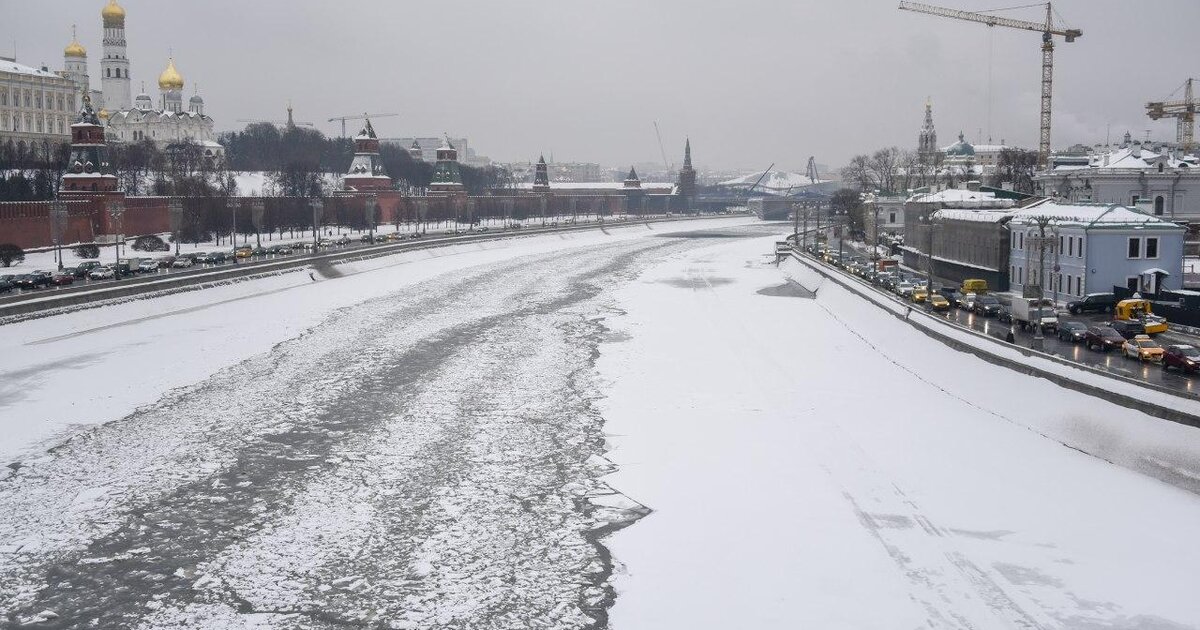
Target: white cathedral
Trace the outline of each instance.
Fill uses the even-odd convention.
[[[114,0],[109,0],[101,13],[103,24],[103,58],[101,62],[101,90],[91,90],[86,49],[75,38],[64,50],[65,68],[61,75],[73,81],[80,93],[90,93],[93,104],[99,108],[98,114],[105,124],[108,142],[137,142],[148,140],[162,148],[174,142],[189,140],[199,145],[207,156],[212,157],[222,154],[222,146],[215,141],[212,119],[204,113],[204,102],[197,91],[188,101],[186,111],[183,102],[184,80],[171,57],[157,79],[161,95],[156,105],[142,83],[142,92],[135,98],[131,98],[131,82],[130,63],[126,53],[125,23],[126,11]]]

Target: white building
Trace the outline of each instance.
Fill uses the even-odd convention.
[[[175,142],[189,141],[202,146],[206,156],[211,158],[223,154],[223,147],[216,142],[213,120],[204,113],[204,99],[197,93],[190,98],[185,111],[182,96],[185,81],[176,68],[173,59],[169,59],[167,68],[159,75],[160,100],[157,107],[153,106],[152,98],[144,91],[135,99],[133,108],[107,114],[107,138],[114,142],[132,142],[151,141],[163,148]]]
[[[1140,203],[1148,203],[1151,214],[1179,222],[1200,223],[1200,163],[1195,156],[1184,156],[1168,151],[1155,151],[1144,145],[1128,142],[1121,147],[1103,150],[1088,156],[1074,156],[1067,159],[1056,159],[1051,170],[1037,174],[1033,180],[1043,194],[1071,202],[1089,202],[1135,206]]]
[[[1062,298],[1079,298],[1089,293],[1111,292],[1114,286],[1124,286],[1150,295],[1161,289],[1182,289],[1182,267],[1184,228],[1131,207],[1115,204],[1060,203],[1044,201],[1013,212],[1008,224],[1010,235],[1009,272],[1010,288],[1021,293],[1026,285],[1036,285],[1040,275],[1045,274],[1045,292]],[[1043,233],[1038,224],[1038,218],[1048,219],[1044,241],[1040,240]]]
[[[77,97],[76,86],[73,81],[45,68],[33,68],[16,62],[10,58],[0,57],[0,144],[10,153],[33,154],[39,157],[49,157],[58,145],[70,142],[70,126],[80,103]]]

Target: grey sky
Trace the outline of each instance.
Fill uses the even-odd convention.
[[[670,159],[678,161],[685,135],[691,135],[697,164],[717,168],[764,168],[770,163],[801,171],[810,154],[823,163],[841,165],[853,154],[888,145],[914,148],[926,96],[932,97],[940,144],[949,144],[959,131],[1029,147],[1036,144],[1040,35],[898,11],[894,0],[743,0],[723,3],[692,0],[535,1],[517,0],[412,1],[214,0],[124,0],[135,95],[142,80],[157,99],[156,79],[172,48],[190,94],[197,81],[219,130],[233,129],[237,118],[280,117],[290,97],[300,120],[312,121],[329,135],[339,130],[327,117],[370,111],[397,111],[403,116],[375,122],[382,135],[464,134],[478,151],[499,160],[535,159],[540,151],[562,160],[596,161],[610,165],[660,160],[652,122],[658,119]],[[1158,138],[1174,138],[1174,121],[1151,122],[1144,116],[1144,101],[1164,98],[1190,75],[1200,76],[1200,41],[1194,35],[1200,12],[1197,0],[1062,0],[1055,7],[1084,37],[1057,47],[1054,145],[1103,141],[1109,124],[1114,138],[1128,130]],[[99,78],[102,0],[0,0],[0,48],[7,57],[15,40],[19,62],[59,69],[72,22],[88,50],[93,81]],[[945,0],[942,4],[977,10],[1020,4],[993,0]],[[1005,14],[1036,20],[1037,8]],[[990,126],[988,121],[989,47],[992,63]]]

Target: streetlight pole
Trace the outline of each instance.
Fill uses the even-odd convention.
[[[1037,296],[1036,319],[1033,323],[1035,332],[1032,344],[1032,349],[1042,350],[1044,345],[1044,338],[1042,328],[1042,312],[1044,296],[1045,272],[1046,228],[1050,220],[1049,217],[1042,216],[1035,219],[1038,230],[1037,242],[1038,254],[1038,276],[1037,281],[1038,287]]]
[[[180,253],[180,233],[183,209],[182,202],[179,198],[171,198],[168,203],[170,221],[172,230],[175,249],[175,256],[178,257]]]
[[[313,249],[314,253],[317,251],[319,243],[319,230],[320,220],[324,205],[322,200],[319,196],[312,200],[311,204],[313,213]]]
[[[107,203],[111,221],[109,225],[113,228],[115,260],[114,275],[114,281],[119,280],[121,275],[120,270],[121,259],[120,248],[123,238],[121,235],[121,223],[124,211],[122,199],[110,199]]]
[[[62,271],[64,267],[62,255],[62,243],[63,221],[65,214],[65,204],[61,198],[55,198],[51,204],[52,235],[56,251],[57,265],[58,270]]]
[[[374,244],[375,242],[376,213],[378,205],[378,195],[374,194],[365,200],[366,219],[369,227],[369,243]]]

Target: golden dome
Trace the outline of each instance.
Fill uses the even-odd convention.
[[[87,53],[86,50],[78,41],[74,25],[72,26],[73,33],[72,42],[64,49],[64,55],[68,57],[86,57]]]
[[[166,90],[170,89],[181,90],[184,85],[184,80],[182,76],[176,68],[174,63],[173,58],[169,58],[168,66],[159,76],[158,83],[161,90]]]
[[[103,120],[107,120],[110,116],[108,110],[103,108],[97,114],[98,118]]]
[[[117,0],[109,0],[108,4],[102,9],[102,18],[106,24],[113,23],[123,23],[126,16],[125,10],[117,4]]]

